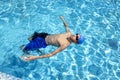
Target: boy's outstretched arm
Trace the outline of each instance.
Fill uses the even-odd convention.
[[[66,32],[70,32],[70,31],[66,22],[65,21],[63,16],[60,16],[60,18],[62,21],[66,29]]]
[[[65,45],[58,47],[58,48],[49,54],[47,54],[40,56],[30,56],[24,59],[26,61],[35,60],[36,59],[43,58],[47,58],[52,56],[63,50],[67,47],[66,45],[64,46]]]

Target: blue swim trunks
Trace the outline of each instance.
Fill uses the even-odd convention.
[[[25,51],[34,50],[41,48],[45,48],[47,45],[45,39],[40,37],[38,37],[34,39],[27,44],[24,49]]]

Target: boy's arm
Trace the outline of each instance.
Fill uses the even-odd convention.
[[[64,45],[64,46],[59,47],[55,50],[49,54],[47,54],[40,56],[32,56],[25,58],[25,62],[26,61],[37,59],[42,58],[47,58],[52,56],[65,49],[67,46]]]
[[[70,32],[70,31],[66,22],[65,21],[63,16],[60,16],[60,18],[62,21],[66,29],[66,32]]]

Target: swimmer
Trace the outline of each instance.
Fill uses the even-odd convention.
[[[78,34],[72,34],[69,29],[67,24],[64,19],[63,16],[60,16],[60,18],[62,21],[65,27],[66,31],[65,33],[59,34],[53,34],[43,33],[45,32],[40,33],[34,32],[34,34],[30,37],[28,39],[30,42],[26,45],[22,46],[22,51],[25,53],[29,54],[28,51],[30,51],[37,50],[41,48],[45,48],[50,45],[57,46],[58,48],[52,52],[51,52],[48,54],[46,54],[38,56],[33,56],[25,57],[24,60],[27,61],[38,59],[43,58],[47,58],[52,56],[67,48],[71,43],[80,44],[82,44],[83,43],[85,39],[82,35]]]

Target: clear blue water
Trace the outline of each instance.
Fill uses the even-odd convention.
[[[21,78],[21,80],[119,80],[120,78],[120,0],[0,0],[0,72],[6,73],[15,76],[19,78]],[[23,54],[19,48],[20,45],[28,43],[28,42],[27,38],[35,31],[42,32],[46,32],[54,34],[65,32],[65,30],[61,20],[58,17],[62,15],[65,19],[68,24],[70,29],[72,33],[79,33],[83,34],[86,38],[86,40],[84,44],[80,45],[71,44],[68,48],[54,56],[50,58],[34,60],[35,61],[25,62],[17,58]],[[42,50],[43,52],[48,53],[54,50],[56,48],[54,47],[50,46]]]

